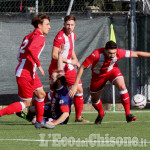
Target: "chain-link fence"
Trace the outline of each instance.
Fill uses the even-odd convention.
[[[48,13],[56,18],[56,16],[59,17],[64,16],[67,12],[70,2],[70,0],[0,0],[0,7],[1,17],[5,16],[10,17],[11,15],[14,16],[14,15],[19,17],[21,16],[28,19],[30,15],[34,14],[35,13],[39,13],[43,12]],[[109,12],[118,12],[122,14],[129,11],[131,6],[130,3],[130,1],[126,1],[106,0],[74,0],[73,3],[72,9],[72,13],[79,14],[82,16],[93,17],[99,15],[105,15]],[[140,0],[136,3],[137,11],[140,11],[142,5]]]
[[[14,71],[17,64],[16,56],[17,56],[18,49],[24,36],[31,32],[33,28],[30,24],[31,17],[37,12],[40,13],[46,13],[50,15],[52,28],[49,35],[47,37],[46,45],[41,57],[41,62],[46,73],[46,77],[41,79],[45,89],[47,92],[49,90],[48,73],[47,71],[50,63],[51,57],[51,52],[54,38],[57,33],[63,26],[63,22],[62,18],[66,15],[70,2],[70,0],[10,0],[0,0],[0,42],[1,48],[0,65],[1,69],[0,78],[1,85],[0,86],[0,100],[7,99],[5,104],[12,103],[9,98],[12,97],[12,94],[17,94],[17,84],[16,86]],[[116,36],[117,43],[120,48],[130,49],[130,1],[123,2],[115,0],[75,0],[72,7],[71,14],[74,14],[77,18],[76,26],[75,31],[77,35],[75,46],[76,53],[80,63],[95,49],[104,46],[109,39],[110,35],[110,24],[113,24]],[[150,23],[150,18],[148,15],[148,3],[145,4],[140,0],[136,2],[137,18],[137,50],[145,51],[149,51],[148,49],[150,46],[150,30],[148,27]],[[144,58],[140,59],[136,59],[137,63],[137,84],[135,87],[138,93],[142,93],[150,100],[150,77],[149,58]],[[130,63],[128,59],[119,61],[119,65],[121,70],[125,78],[128,90],[130,91],[130,82],[131,78],[130,73]],[[87,69],[84,73],[82,80],[84,89],[84,97],[87,102],[89,99],[89,87],[90,83],[91,73],[90,69]],[[102,100],[106,102],[112,102],[112,88],[111,84],[107,84],[103,92]],[[116,92],[116,102],[120,102],[119,92]]]

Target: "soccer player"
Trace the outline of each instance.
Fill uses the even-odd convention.
[[[3,109],[0,110],[0,117],[1,117],[7,114],[8,115],[13,114],[19,112],[25,108],[30,106],[30,104],[32,100],[33,94],[35,94],[35,103],[37,122],[35,123],[35,127],[38,128],[53,128],[55,127],[45,122],[43,118],[44,108],[44,101],[45,95],[46,95],[41,82],[36,72],[36,68],[38,68],[43,76],[45,75],[45,74],[40,62],[39,57],[44,47],[46,39],[44,35],[49,33],[50,27],[50,19],[47,15],[43,14],[39,14],[41,15],[36,15],[32,18],[32,22],[31,22],[35,29],[34,31],[29,34],[24,38],[19,50],[17,58],[19,62],[19,63],[16,69],[16,79],[18,86],[18,95],[20,99],[20,102],[16,102],[11,104],[7,107]]]
[[[68,87],[72,86],[74,83],[77,72],[74,67],[75,65],[78,69],[80,66],[74,50],[74,44],[76,36],[76,34],[72,31],[74,31],[76,18],[74,16],[70,15],[64,18],[64,26],[62,30],[57,34],[54,40],[53,48],[52,53],[52,58],[51,63],[49,67],[49,76],[51,81],[51,76],[53,72],[57,70],[58,51],[61,45],[64,44],[65,48],[64,52],[62,54],[63,67],[63,71],[65,72],[66,81],[68,85]],[[84,119],[81,115],[83,107],[84,102],[83,97],[83,90],[81,81],[79,81],[76,93],[74,97],[74,104],[76,113],[76,117],[75,121],[78,122],[89,122],[89,121]],[[52,93],[52,90],[50,86],[50,90]]]
[[[128,122],[135,121],[136,117],[131,114],[130,113],[130,99],[125,83],[123,76],[119,69],[117,65],[117,61],[125,57],[127,58],[134,57],[150,57],[150,53],[147,52],[133,51],[121,49],[118,48],[115,42],[111,41],[108,41],[105,46],[105,48],[100,48],[93,51],[84,61],[80,67],[78,71],[76,79],[74,84],[70,90],[69,95],[73,97],[77,90],[77,86],[80,79],[83,73],[84,69],[88,68],[91,64],[93,66],[91,67],[92,73],[92,77],[91,81],[90,90],[91,98],[93,107],[98,111],[98,116],[95,121],[95,124],[101,124],[103,118],[105,114],[105,113],[102,107],[102,103],[100,99],[101,94],[104,87],[107,81],[109,81],[116,86],[117,89],[119,90],[120,94],[121,101],[124,107],[126,116],[126,121]]]
[[[64,48],[63,49],[63,45],[62,45],[58,53],[58,70],[54,71],[52,74],[52,76],[50,82],[51,86],[54,91],[52,95],[51,100],[45,103],[44,112],[44,117],[46,117],[46,120],[49,120],[49,123],[52,125],[65,124],[67,124],[71,110],[72,99],[68,94],[68,90],[67,86],[66,79],[65,77],[62,69],[63,69],[62,57],[61,54]],[[29,120],[27,121],[32,121],[33,125],[35,123],[36,119],[35,117],[34,119],[35,111],[34,106],[31,106],[27,115],[25,116],[27,117],[21,117],[23,118]]]

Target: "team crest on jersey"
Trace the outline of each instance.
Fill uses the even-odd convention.
[[[59,104],[63,104],[64,102],[64,100],[60,100],[59,103]]]

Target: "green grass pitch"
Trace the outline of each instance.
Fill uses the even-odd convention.
[[[87,150],[96,149],[111,150],[138,149],[142,150],[143,149],[150,149],[150,111],[146,110],[142,110],[138,111],[131,111],[137,117],[137,121],[130,123],[126,123],[125,118],[124,112],[118,111],[116,112],[106,111],[106,116],[105,116],[101,125],[95,125],[94,121],[97,116],[97,112],[86,112],[82,114],[86,119],[90,120],[90,123],[75,123],[74,120],[75,114],[73,113],[71,114],[70,119],[68,125],[59,125],[54,128],[56,129],[35,129],[35,127],[25,120],[14,115],[5,116],[0,119],[0,150],[43,150],[47,149],[54,150],[64,150],[75,149],[73,150],[80,149]]]

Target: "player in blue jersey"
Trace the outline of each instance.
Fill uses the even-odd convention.
[[[54,125],[63,124],[67,124],[71,110],[72,99],[68,94],[68,90],[65,76],[64,75],[62,68],[63,68],[62,57],[62,52],[64,49],[64,45],[62,45],[59,51],[58,60],[58,70],[53,72],[50,83],[51,85],[54,90],[53,94],[50,101],[46,101],[45,103],[44,110],[44,116],[49,123],[50,124]],[[24,115],[22,118],[26,118],[27,120],[32,121],[33,125],[36,121],[36,118],[34,118],[35,110],[33,105],[29,110],[27,115],[25,117],[25,114],[23,113],[21,113],[20,118],[22,114],[23,115]]]

